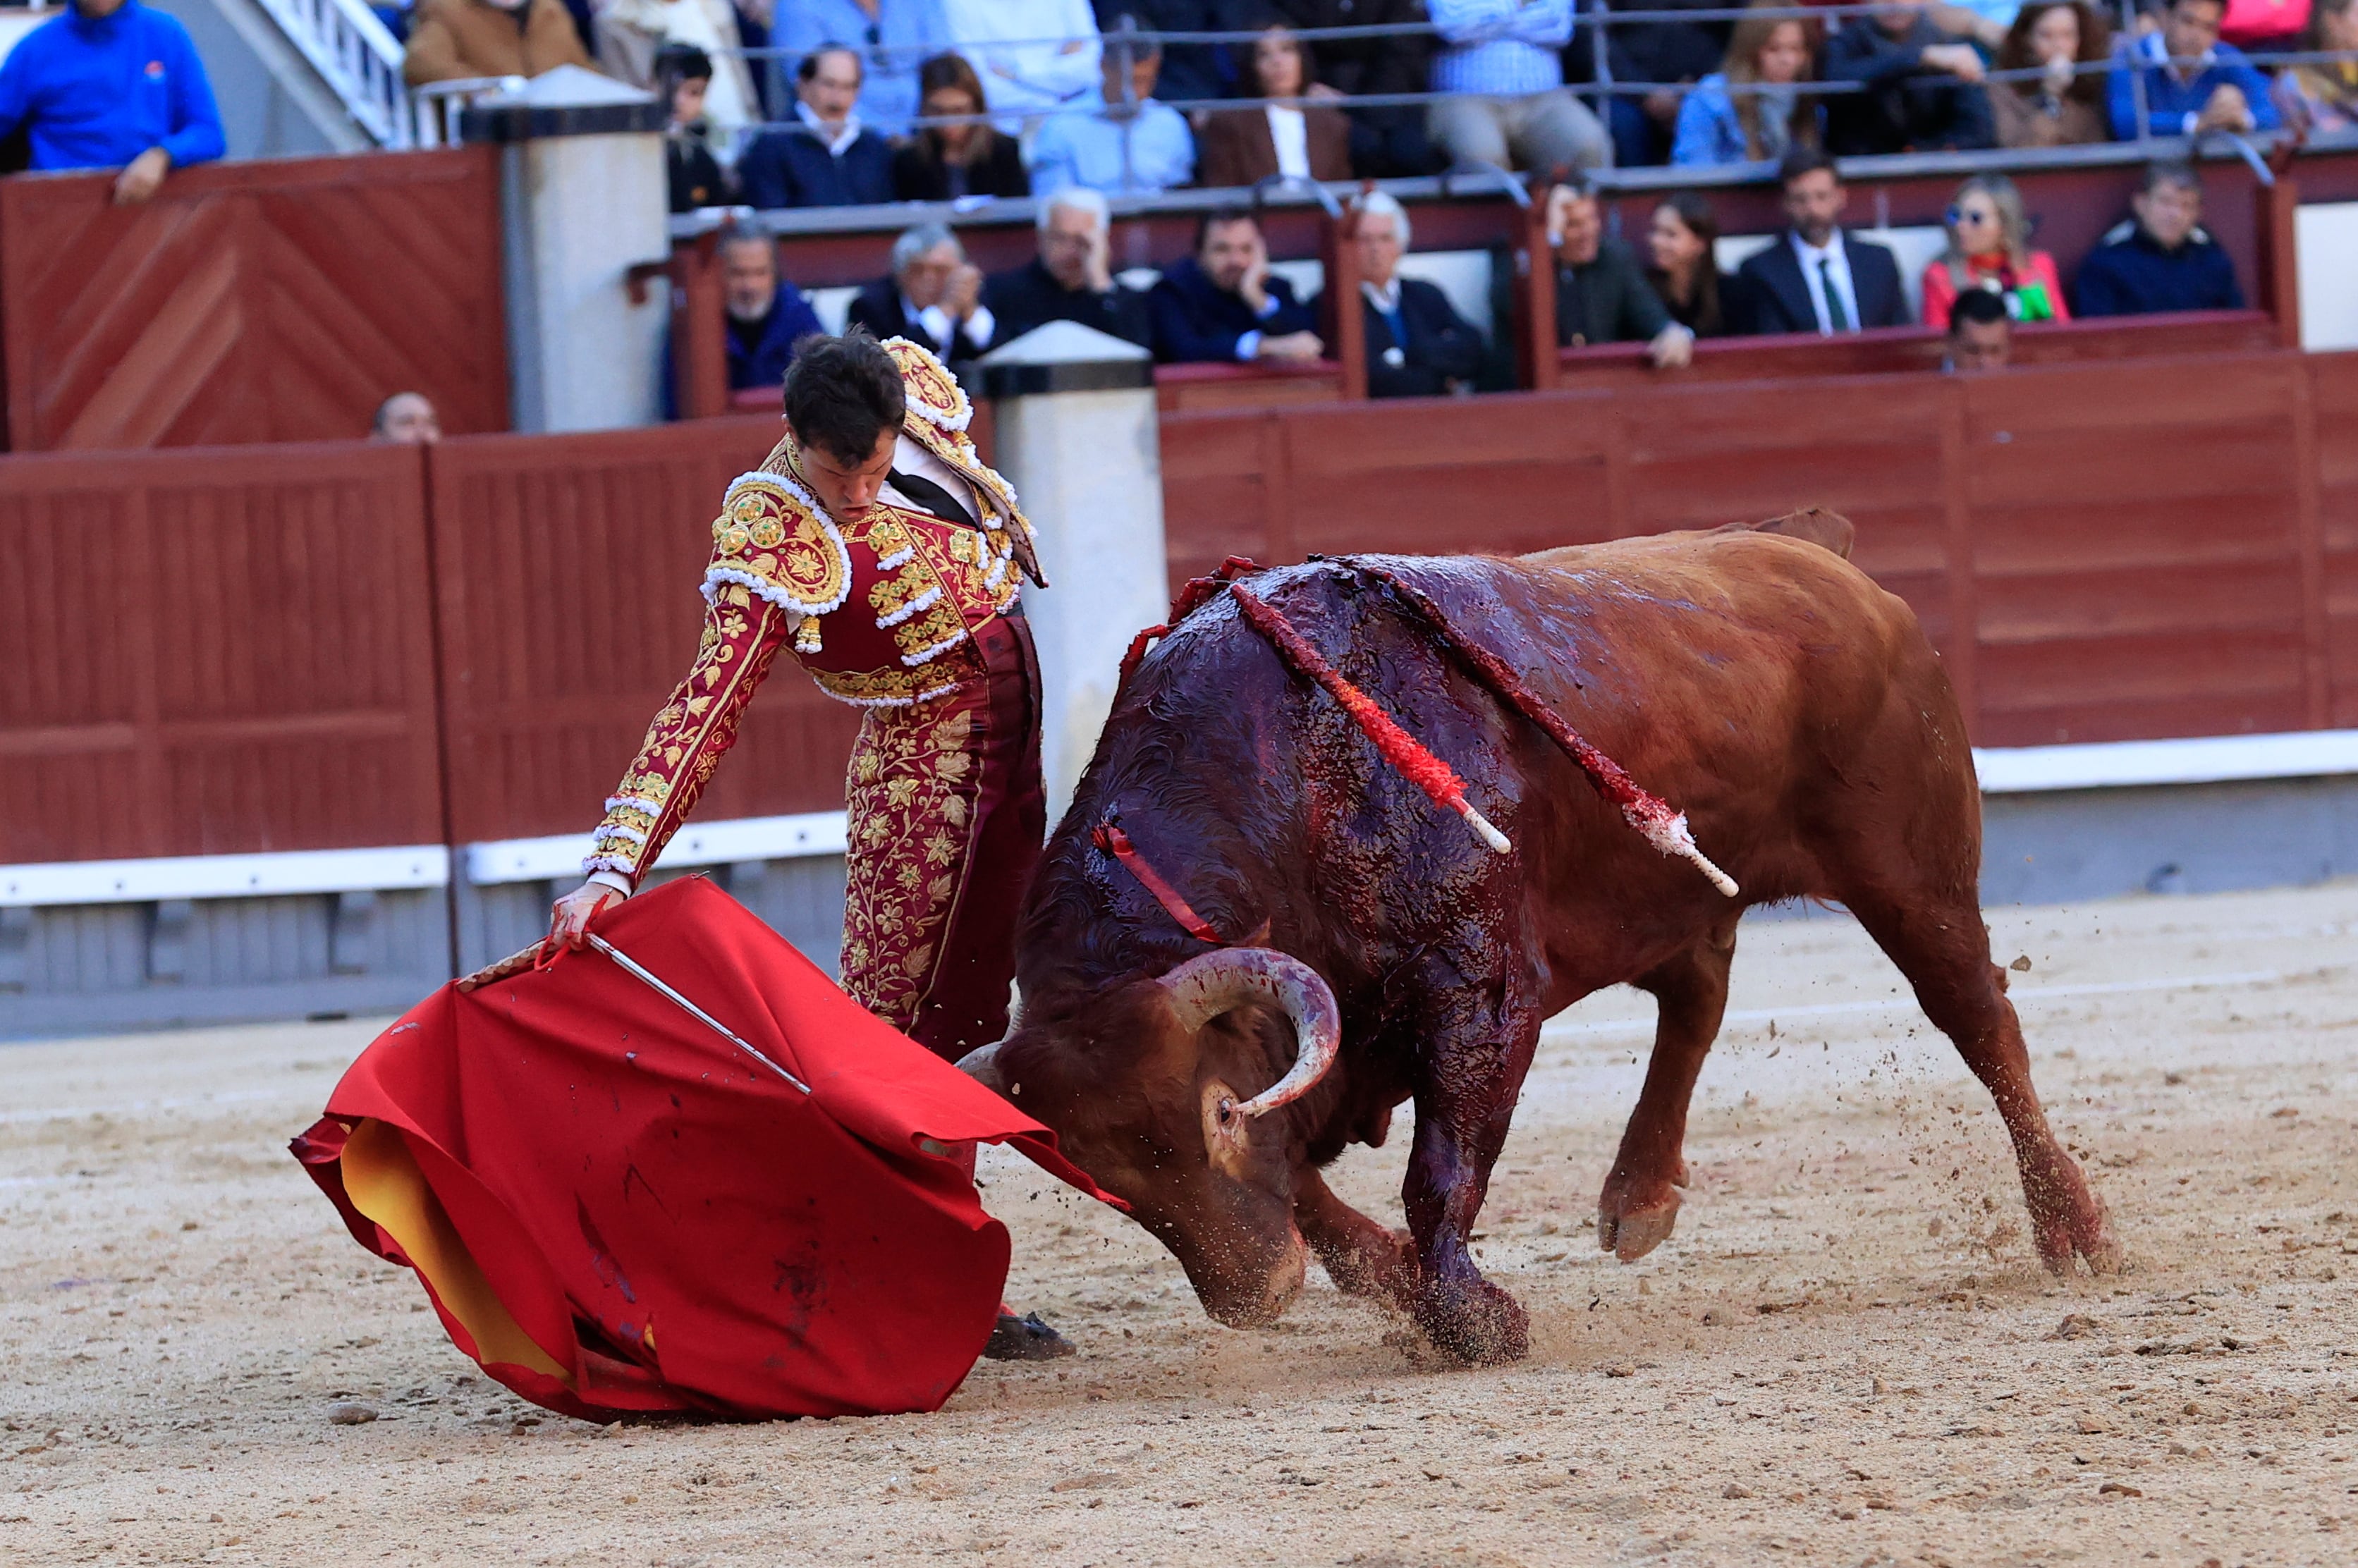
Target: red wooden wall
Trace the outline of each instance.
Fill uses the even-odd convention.
[[[176,172],[148,204],[112,205],[111,173],[27,175],[0,180],[0,362],[5,362],[8,447],[16,451],[360,438],[383,398],[402,389],[426,393],[449,432],[504,430],[508,414],[496,149],[480,146],[423,152],[209,165]]]
[[[1999,745],[2263,731],[2358,723],[2358,356],[2273,353],[2040,368],[1977,378],[1872,376],[1506,395],[1484,399],[1166,416],[1161,427],[1173,582],[1238,552],[1271,563],[1346,549],[1509,552],[1831,505],[1859,524],[1858,563],[1917,610],[1951,667],[1979,743]]]
[[[431,457],[432,503],[454,842],[588,830],[635,752],[649,720],[687,669],[705,609],[697,589],[711,549],[709,525],[730,481],[761,462],[777,436],[777,418],[743,416],[640,430],[558,437],[491,437],[443,443]],[[746,716],[729,763],[716,775],[698,812],[718,818],[829,808],[843,803],[843,769],[859,716],[790,671],[764,685]]]
[[[0,862],[468,840],[585,831],[694,647],[708,524],[725,483],[768,450],[775,418],[751,416],[594,436],[461,438],[430,449],[359,444],[7,458],[0,466]],[[2029,369],[1985,377],[1844,377],[1165,416],[1162,441],[1174,581],[1236,552],[1276,563],[1319,550],[1514,551],[1828,504],[1858,523],[1857,562],[1919,610],[1964,697],[1977,741],[2001,745],[2358,725],[2358,356],[2267,353]],[[703,810],[733,817],[835,806],[856,715],[787,672],[763,690]]]
[[[422,488],[416,449],[345,445],[240,451],[8,458],[0,489],[0,860],[18,862],[433,842],[443,838]]]

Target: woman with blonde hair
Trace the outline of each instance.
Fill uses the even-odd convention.
[[[1945,332],[1952,308],[1963,292],[1978,287],[1998,294],[2013,321],[2027,322],[2071,319],[2052,255],[2028,247],[2028,224],[2018,189],[2004,175],[1989,174],[1970,177],[1960,187],[1946,213],[1949,245],[1927,268],[1923,276],[1924,325]]]
[[[2104,104],[2105,77],[2101,69],[2111,55],[2111,34],[2104,15],[2084,0],[2030,0],[2017,15],[1996,55],[1999,72],[2041,70],[2041,76],[1991,83],[1988,92],[1999,146],[2044,146],[2096,143],[2110,140]]]
[[[1805,94],[1799,85],[1812,80],[1821,40],[1812,23],[1773,16],[1747,16],[1733,27],[1724,70],[1703,78],[1682,103],[1670,160],[1674,166],[1779,161],[1792,146],[1816,146],[1823,140],[1823,110],[1814,97]],[[1790,10],[1785,0],[1753,0],[1753,9]]]

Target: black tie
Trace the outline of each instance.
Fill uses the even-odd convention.
[[[976,521],[947,490],[929,479],[895,469],[889,472],[888,483],[929,514],[944,521],[968,527],[976,526]]]

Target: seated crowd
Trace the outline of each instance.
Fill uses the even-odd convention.
[[[1149,349],[1159,363],[1310,363],[1333,358],[1319,297],[1303,298],[1272,265],[1257,217],[1242,206],[1207,209],[1197,221],[1195,246],[1141,290],[1126,287],[1109,266],[1109,206],[1102,191],[1071,184],[1040,202],[1034,259],[985,277],[946,224],[921,222],[893,243],[888,274],[857,292],[846,320],[928,344],[957,369],[1049,320],[1074,320]],[[1819,146],[1790,146],[1779,168],[1787,225],[1726,274],[1719,265],[1720,227],[1709,200],[1694,191],[1671,193],[1651,210],[1639,248],[1608,233],[1606,207],[1592,185],[1576,178],[1552,189],[1544,215],[1554,265],[1556,339],[1562,348],[1634,342],[1660,369],[1687,364],[1698,338],[1767,334],[1841,335],[1919,322],[1894,252],[1843,223],[1849,200],[1833,158]],[[2149,166],[2127,217],[2081,264],[2069,292],[2051,254],[2030,245],[2031,224],[2017,187],[2002,174],[1974,175],[1960,185],[1946,213],[1946,245],[1918,278],[1921,324],[1951,335],[1951,367],[1981,370],[2005,363],[2015,323],[2244,307],[2228,254],[2201,229],[2201,180],[2190,164]],[[1482,384],[1492,347],[1437,284],[1402,270],[1412,237],[1410,215],[1392,195],[1370,190],[1353,202],[1369,395],[1379,397],[1471,393]],[[733,389],[776,386],[799,337],[822,329],[810,302],[778,269],[775,242],[752,228],[730,228],[719,242],[729,323],[730,381]]]
[[[1471,163],[1571,175],[1615,166],[1775,163],[1798,146],[1845,156],[2058,146],[2156,135],[2358,124],[2358,61],[2305,60],[2270,80],[2237,44],[2315,53],[2358,50],[2358,0],[2309,0],[2300,33],[2269,37],[2265,20],[2234,24],[2227,0],[2145,0],[2135,27],[2118,35],[2095,0],[1930,0],[1857,16],[1793,18],[1791,0],[1752,0],[1758,16],[1667,22],[1660,7],[1605,29],[1602,56],[1572,0],[803,0],[784,9],[740,0],[417,0],[407,19],[412,81],[533,73],[560,63],[590,65],[652,89],[671,103],[675,210],[741,203],[764,209],[1023,196],[1078,184],[1116,195],[1247,187],[1281,176],[1328,181],[1422,175]],[[1250,42],[1159,44],[1163,32],[1251,34]],[[1444,93],[1422,103],[1357,103],[1357,99]],[[1422,29],[1330,39],[1329,28]]]

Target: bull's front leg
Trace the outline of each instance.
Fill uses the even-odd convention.
[[[1409,1235],[1385,1227],[1347,1205],[1327,1187],[1318,1171],[1305,1167],[1295,1174],[1294,1214],[1297,1227],[1337,1288],[1347,1293],[1373,1299],[1406,1310],[1413,1310],[1418,1272],[1416,1250]]]
[[[1417,1104],[1416,1133],[1403,1192],[1404,1206],[1418,1255],[1419,1277],[1412,1311],[1419,1325],[1438,1347],[1472,1363],[1497,1363],[1520,1359],[1528,1351],[1528,1314],[1512,1296],[1483,1277],[1470,1252],[1472,1233],[1536,1045],[1541,1022],[1537,1009],[1511,1000],[1495,1011],[1468,1005],[1466,1016],[1433,1034]]]

